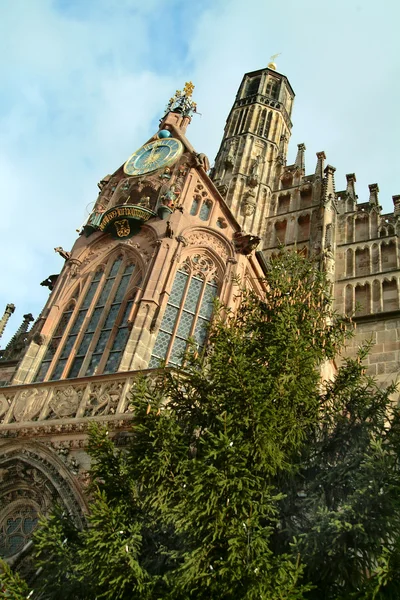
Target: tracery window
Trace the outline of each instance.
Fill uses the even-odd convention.
[[[199,218],[204,221],[208,220],[210,216],[212,206],[212,202],[209,200],[204,200],[202,204],[199,214]]]
[[[201,200],[201,196],[197,195],[196,195],[193,200],[190,211],[190,215],[194,217],[197,213],[199,208],[199,205]]]
[[[132,310],[136,287],[140,282],[140,271],[132,261],[120,257],[108,262],[104,270],[100,267],[93,276],[84,295],[82,302],[78,302],[75,308],[71,307],[65,311],[55,332],[35,380],[40,381],[47,379],[53,380],[92,375],[102,373],[117,372],[129,334],[128,320]]]
[[[33,532],[36,528],[38,523],[38,517],[36,509],[32,506],[27,505],[23,506],[20,505],[15,507],[11,507],[0,523],[0,556],[3,558],[8,558],[16,554],[21,551],[30,539]]]
[[[278,99],[279,91],[279,83],[277,80],[273,78],[269,78],[267,85],[266,90],[267,95],[274,99]]]
[[[267,112],[267,110],[263,109],[260,115],[259,120],[257,132],[258,136],[266,138],[268,138],[271,123],[272,117],[272,111]]]
[[[183,355],[187,348],[189,337],[194,340],[199,350],[203,349],[207,335],[207,325],[211,318],[213,310],[213,302],[218,293],[218,279],[216,275],[216,268],[214,262],[208,257],[197,254],[184,262],[177,272],[160,327],[149,364],[149,368],[157,368],[162,360],[171,365],[180,365],[183,359]]]

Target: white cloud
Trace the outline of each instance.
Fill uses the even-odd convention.
[[[288,161],[294,158],[297,142],[307,143],[307,171],[314,171],[316,151],[325,149],[329,162],[337,167],[337,189],[344,188],[345,173],[356,171],[360,200],[366,200],[368,183],[378,181],[385,210],[391,210],[390,196],[400,191],[399,176],[394,168],[399,130],[397,104],[400,93],[397,24],[400,15],[397,3],[387,1],[378,5],[371,0],[338,0],[330,5],[316,0],[273,2],[266,0],[208,0],[192,3],[182,0],[147,0],[146,4],[135,0],[36,0],[15,0],[0,6],[0,53],[5,59],[0,67],[3,92],[0,101],[0,162],[1,192],[0,251],[2,258],[2,276],[0,282],[0,314],[8,301],[18,305],[9,325],[9,337],[27,312],[38,314],[47,297],[47,290],[38,285],[45,277],[60,270],[63,261],[53,251],[54,246],[72,247],[76,229],[85,219],[85,207],[97,198],[96,184],[102,176],[116,169],[153,131],[171,93],[191,78],[196,85],[195,96],[202,116],[194,118],[188,134],[195,147],[215,158],[226,118],[244,72],[264,67],[273,53],[282,52],[277,67],[289,77],[297,95],[293,116],[294,126]]]

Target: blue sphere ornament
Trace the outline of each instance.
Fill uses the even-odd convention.
[[[159,131],[158,136],[160,138],[167,138],[171,137],[171,132],[168,130],[164,129]]]

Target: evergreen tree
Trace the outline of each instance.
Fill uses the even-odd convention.
[[[42,587],[50,598],[177,600],[214,598],[224,600],[395,598],[399,558],[399,415],[389,402],[393,388],[382,392],[363,371],[364,348],[357,359],[344,361],[333,381],[321,384],[321,369],[341,351],[350,332],[345,320],[332,313],[327,280],[314,264],[292,253],[286,253],[271,263],[263,298],[250,291],[240,292],[234,313],[220,307],[209,332],[209,348],[204,355],[190,349],[183,368],[175,372],[164,368],[156,378],[139,380],[133,392],[133,430],[129,447],[119,451],[103,429],[92,426],[89,451],[92,458],[93,497],[86,530],[79,532],[61,515],[53,515],[35,536],[43,573]]]
[[[0,559],[0,598],[7,598],[11,600],[27,600],[30,594],[28,586],[18,574],[12,571],[6,562]]]

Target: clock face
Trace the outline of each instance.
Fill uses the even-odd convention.
[[[124,173],[131,176],[136,176],[152,172],[169,165],[176,160],[183,151],[183,146],[181,142],[172,138],[167,139],[162,139],[151,142],[145,145],[135,152],[127,161],[124,166]]]

